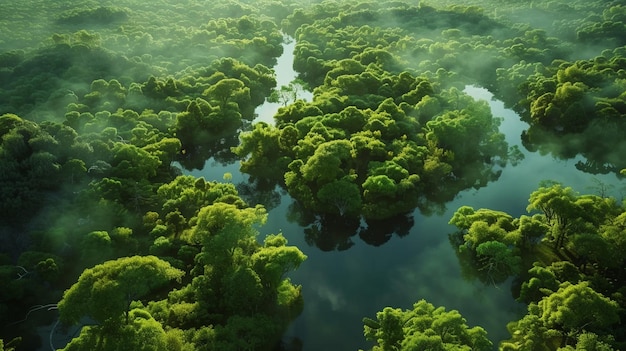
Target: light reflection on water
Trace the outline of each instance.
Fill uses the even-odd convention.
[[[277,59],[277,63],[274,69],[276,73],[277,88],[280,89],[281,86],[286,86],[296,78],[297,78],[297,72],[293,70],[293,66],[295,42],[288,38],[286,43],[283,44],[283,54]],[[282,105],[279,103],[266,102],[254,110],[258,117],[253,121],[256,122],[262,121],[270,124],[274,124],[273,117]],[[304,91],[300,94],[300,98],[306,101],[312,100],[312,92]]]

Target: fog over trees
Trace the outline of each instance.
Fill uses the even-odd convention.
[[[523,149],[560,160],[576,159],[577,172],[626,177],[626,1],[614,0],[523,2],[510,0],[426,1],[261,0],[59,1],[24,0],[0,4],[0,279],[0,350],[302,350],[307,340],[287,340],[282,337],[308,301],[290,276],[308,257],[285,238],[296,234],[321,251],[348,250],[356,233],[367,245],[382,246],[394,233],[404,237],[414,224],[413,212],[436,216],[464,190],[484,188],[499,180],[504,171],[514,172],[524,153],[499,130],[504,119],[493,115],[488,103],[464,93],[466,85],[485,87],[528,124],[519,134]],[[527,214],[509,214],[498,208],[459,207],[448,221],[456,229],[448,238],[466,280],[492,286],[512,282],[512,296],[527,307],[525,316],[506,325],[511,338],[494,341],[482,326],[470,326],[459,311],[431,304],[416,293],[412,308],[389,307],[363,319],[363,338],[373,350],[626,350],[626,203],[600,182],[594,194],[579,193],[567,184],[546,181],[528,195]],[[303,233],[258,234],[283,195],[293,200],[283,217],[303,228]],[[295,41],[293,66],[298,76],[286,85],[278,86],[274,67],[287,42]],[[235,185],[229,172],[221,182],[189,174],[210,166],[209,159],[219,166],[237,164],[246,181]],[[257,108],[268,101],[281,104],[270,123],[257,121]]]

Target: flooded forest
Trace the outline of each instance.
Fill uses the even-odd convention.
[[[45,350],[221,351],[252,350],[283,351],[341,350],[626,351],[626,0],[517,1],[513,0],[354,0],[154,0],[23,0],[0,3],[0,351]]]

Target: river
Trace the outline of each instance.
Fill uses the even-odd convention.
[[[426,216],[416,210],[413,214],[414,223],[407,236],[394,235],[384,245],[372,246],[355,236],[349,238],[353,245],[346,251],[323,251],[306,243],[303,228],[287,219],[288,209],[293,200],[283,192],[280,204],[269,211],[267,224],[261,228],[261,235],[282,232],[292,245],[298,246],[308,257],[298,270],[289,274],[293,282],[302,285],[305,304],[303,312],[292,324],[285,336],[285,340],[297,338],[303,343],[303,350],[356,350],[373,346],[364,340],[362,317],[374,318],[376,312],[387,306],[410,308],[414,302],[423,298],[437,306],[459,310],[471,326],[479,325],[485,328],[494,344],[509,337],[506,327],[507,323],[518,318],[525,313],[525,306],[514,301],[511,295],[510,282],[496,286],[468,280],[462,276],[460,265],[447,236],[455,229],[447,223],[455,210],[462,205],[501,210],[515,216],[525,214],[529,196],[542,180],[555,180],[584,193],[593,192],[594,178],[608,184],[620,184],[614,175],[592,175],[581,172],[574,167],[578,159],[564,161],[526,151],[520,143],[520,133],[527,127],[513,111],[506,109],[500,101],[495,101],[487,90],[469,85],[464,91],[475,98],[487,100],[494,115],[503,118],[501,129],[510,145],[518,145],[525,157],[518,165],[505,167],[499,180],[477,190],[462,191],[453,201],[446,204],[445,213]],[[230,172],[234,183],[245,182],[247,177],[239,172],[237,164],[222,166],[210,160],[204,169],[185,173],[221,181],[224,173]],[[296,75],[292,68],[294,42],[287,44],[276,68],[279,87],[288,84]],[[271,123],[274,114],[281,105],[266,103],[257,110],[259,120]]]

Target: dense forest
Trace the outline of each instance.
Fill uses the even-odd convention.
[[[626,1],[555,0],[541,3],[508,0],[434,1],[159,0],[63,1],[30,0],[0,4],[0,278],[0,350],[302,350],[302,342],[286,342],[282,336],[308,303],[290,276],[308,257],[280,232],[259,235],[279,191],[294,199],[287,216],[305,229],[302,235],[321,250],[346,250],[346,238],[357,232],[366,243],[379,247],[389,239],[389,233],[406,234],[413,224],[410,213],[437,214],[463,190],[484,188],[514,167],[524,155],[519,148],[508,144],[487,102],[474,99],[463,90],[468,84],[486,88],[529,125],[518,133],[525,150],[561,160],[575,159],[578,173],[626,175]],[[596,194],[582,194],[567,185],[547,180],[528,196],[527,215],[508,214],[500,209],[459,207],[448,221],[458,230],[448,238],[466,278],[489,286],[512,282],[512,297],[528,306],[526,314],[506,325],[511,338],[493,341],[482,326],[470,326],[459,311],[430,303],[417,294],[410,309],[387,306],[373,316],[363,316],[363,338],[372,350],[626,350],[626,202],[601,183]],[[208,158],[219,164],[238,164],[248,183],[235,185],[229,172],[219,181],[189,175],[191,170],[204,168]],[[274,66],[289,41],[295,41],[293,68],[298,76],[290,84],[278,86]],[[271,123],[257,121],[256,109],[267,101],[281,104]],[[64,344],[54,344],[52,335],[65,334]],[[311,93],[312,99],[301,98],[303,90]]]

